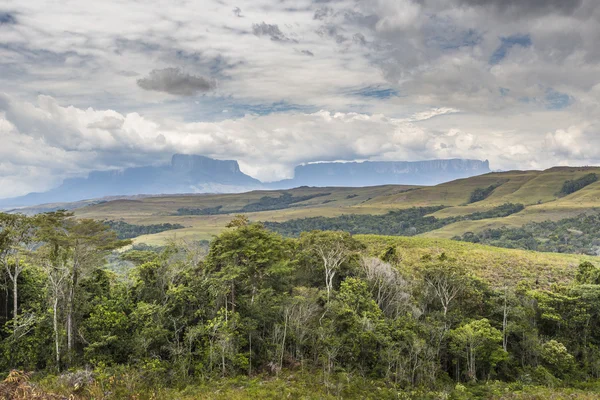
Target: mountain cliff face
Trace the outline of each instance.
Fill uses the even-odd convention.
[[[388,184],[400,184],[433,185],[453,180],[491,172],[488,161],[455,159],[409,162],[379,162],[317,163],[304,165],[296,167],[294,179],[272,183],[271,187],[284,188],[302,186],[306,185],[313,186],[345,186],[349,187],[368,186]]]
[[[231,160],[216,160],[204,156],[176,154],[172,158],[170,165],[155,167],[140,167],[114,171],[92,171],[87,178],[66,179],[61,186],[44,193],[33,193],[17,198],[0,200],[0,204],[3,208],[35,205],[44,203],[65,202],[119,195],[175,193],[214,193],[239,192],[251,190],[261,187],[261,182],[241,172],[237,161]]]
[[[310,164],[296,167],[294,179],[265,184],[241,172],[237,160],[217,160],[202,156],[177,154],[172,157],[170,165],[155,167],[151,166],[131,168],[115,171],[94,171],[86,178],[66,179],[61,186],[43,193],[31,193],[25,196],[9,199],[0,200],[0,208],[10,208],[52,203],[70,202],[114,196],[190,193],[227,193],[240,192],[263,188],[284,189],[301,186],[370,186],[388,184],[402,184],[431,185],[490,172],[488,161],[454,159],[413,162],[370,162],[324,163]]]

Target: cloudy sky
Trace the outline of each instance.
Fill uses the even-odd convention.
[[[48,189],[67,177],[84,176],[91,170],[164,163],[176,152],[239,160],[243,171],[264,181],[289,177],[298,163],[333,160],[416,160],[459,157],[490,160],[492,169],[536,169],[559,165],[600,164],[600,3],[596,0],[244,0],[98,1],[0,0],[0,198]]]

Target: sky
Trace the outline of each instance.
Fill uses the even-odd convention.
[[[86,1],[0,0],[0,198],[53,188],[66,178],[85,175],[90,171],[167,163],[174,153],[198,154],[220,159],[237,159],[243,171],[263,182],[292,177],[295,165],[308,162],[342,160],[417,160],[459,158],[489,160],[492,169],[542,169],[557,165],[600,165],[600,2],[594,0],[201,0],[140,1],[118,0]]]

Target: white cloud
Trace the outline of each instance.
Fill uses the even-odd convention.
[[[0,86],[7,96],[0,98],[0,157],[0,196],[47,188],[66,176],[81,175],[92,169],[118,168],[167,161],[170,154],[178,151],[239,160],[244,170],[264,180],[288,177],[294,164],[313,161],[362,159],[409,160],[456,157],[490,159],[493,168],[541,168],[559,164],[600,163],[596,134],[600,112],[600,50],[600,4],[595,0],[561,1],[439,0],[340,0],[327,2],[258,0],[252,1],[211,0],[167,2],[160,0],[141,2],[113,0],[98,2],[67,0],[60,2],[6,0],[2,9],[16,16],[15,23],[0,25]],[[510,37],[529,38],[529,44],[501,47]],[[152,76],[156,78],[148,91],[136,83]],[[168,76],[155,71],[180,71]],[[191,90],[186,82],[194,82],[197,90]]]
[[[497,117],[493,129],[483,125],[476,115],[466,116],[449,109],[434,109],[409,118],[391,118],[381,114],[329,112],[324,110],[313,113],[276,113],[265,115],[253,115],[214,122],[183,122],[169,119],[153,120],[136,113],[122,114],[112,110],[82,109],[62,106],[53,98],[41,95],[36,104],[19,101],[6,95],[0,98],[0,135],[2,139],[0,175],[5,183],[0,190],[0,197],[21,194],[34,188],[46,189],[66,177],[81,175],[91,170],[129,167],[168,162],[172,153],[200,154],[220,159],[239,159],[243,171],[264,181],[276,180],[291,177],[294,166],[306,162],[344,160],[416,160],[442,158],[489,158],[493,168],[547,166],[567,160],[600,160],[600,153],[587,150],[586,142],[593,133],[582,126],[571,126],[563,130],[530,132],[524,139],[507,121]],[[521,116],[515,123],[528,130],[527,116]],[[549,120],[548,127],[556,122]]]

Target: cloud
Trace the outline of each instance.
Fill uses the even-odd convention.
[[[215,82],[206,78],[192,75],[183,72],[178,68],[153,69],[147,77],[136,80],[138,85],[143,90],[164,92],[169,94],[181,96],[192,96],[202,92],[213,90],[216,86]]]
[[[534,14],[538,15],[552,13],[571,14],[582,5],[583,0],[529,0],[525,1],[521,0],[458,0],[459,4],[474,6],[492,7],[503,12],[508,11],[515,13],[529,15]]]
[[[293,41],[285,35],[284,35],[277,24],[266,24],[264,21],[260,24],[253,24],[252,29],[254,35],[259,36],[266,36],[270,37],[274,41],[279,41],[283,42],[288,41]]]
[[[381,114],[320,111],[307,113],[290,111],[263,115],[254,114],[212,122],[185,122],[174,120],[153,120],[134,112],[123,114],[112,110],[84,109],[63,106],[49,96],[40,96],[36,103],[19,101],[9,96],[0,96],[0,136],[4,139],[0,154],[5,176],[24,181],[16,189],[6,185],[0,189],[0,197],[21,194],[30,189],[42,190],[59,183],[62,178],[85,175],[89,171],[166,163],[172,154],[181,152],[205,155],[214,158],[239,160],[243,171],[261,180],[268,181],[292,177],[294,166],[308,162],[342,160],[414,160],[448,158],[463,158],[490,159],[493,168],[518,168],[548,167],[558,163],[600,162],[600,153],[585,143],[595,143],[594,125],[583,125],[569,119],[564,121],[564,129],[548,130],[562,120],[549,118],[537,133],[531,130],[539,125],[540,119],[530,115],[508,121],[500,116],[488,121],[494,126],[489,128],[475,115],[469,118],[452,108],[436,108],[416,113],[406,118],[394,118]],[[523,136],[514,131],[516,127],[531,133]]]
[[[91,169],[104,169],[166,161],[170,153],[189,148],[201,154],[240,159],[245,168],[263,178],[285,176],[292,163],[322,159],[413,159],[445,157],[490,158],[493,168],[539,168],[558,163],[600,163],[594,149],[600,111],[600,46],[600,3],[596,0],[559,1],[555,0],[374,0],[296,1],[258,0],[241,4],[226,0],[203,0],[201,8],[177,1],[166,8],[156,0],[143,2],[74,2],[66,9],[60,2],[32,1],[14,2],[0,13],[0,88],[13,100],[0,100],[2,119],[13,128],[2,128],[2,160],[5,176],[25,177],[28,186],[43,188],[61,177],[84,174]],[[574,136],[573,126],[582,132],[573,143],[561,131]],[[567,143],[577,150],[579,142],[593,144],[570,153]]]

